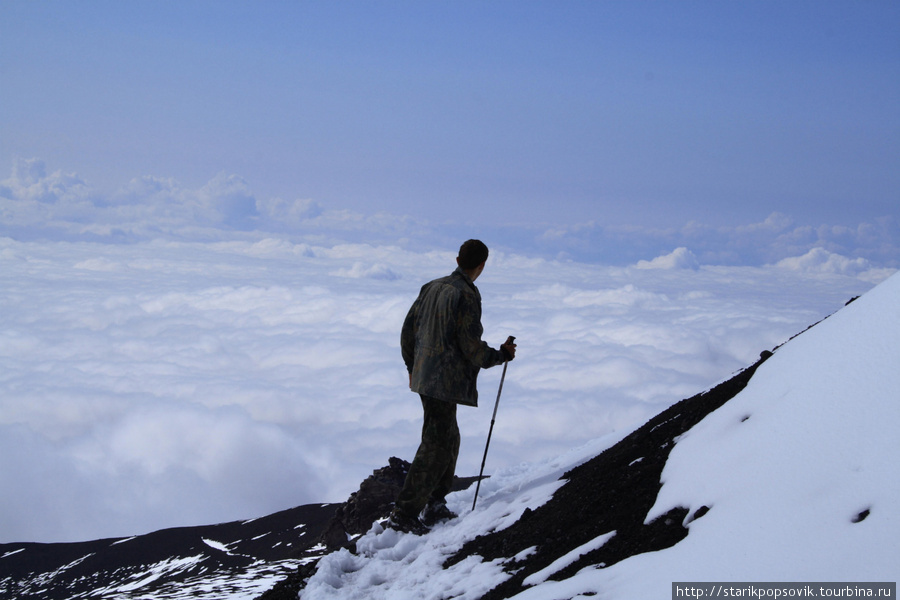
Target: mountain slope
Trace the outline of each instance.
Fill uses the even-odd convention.
[[[512,562],[512,577],[486,595],[485,599],[506,598],[523,589],[523,582],[531,579],[564,556],[602,536],[615,532],[605,543],[596,548],[588,550],[554,573],[554,577],[566,577],[586,566],[601,564],[608,566],[634,555],[668,548],[681,541],[689,532],[682,524],[688,516],[687,509],[677,506],[649,522],[644,521],[661,487],[660,477],[675,441],[707,415],[743,390],[760,364],[772,354],[767,352],[751,367],[710,390],[674,405],[606,451],[561,476],[565,482],[547,503],[534,510],[526,510],[518,521],[509,528],[480,537],[466,544],[447,561],[448,566],[474,554],[489,560],[513,556],[532,548],[526,560]],[[705,507],[699,507],[691,517],[698,518],[707,512]]]
[[[305,600],[324,598],[517,598],[537,600],[596,596],[627,600],[669,597],[673,581],[895,581],[900,557],[900,485],[893,462],[899,438],[896,428],[900,412],[900,275],[895,275],[858,300],[762,358],[760,362],[716,388],[675,405],[625,439],[598,442],[553,461],[500,472],[482,486],[484,497],[471,512],[472,490],[453,495],[449,504],[462,516],[420,538],[381,530],[377,525],[357,543],[357,555],[344,550],[323,557],[300,595]]]
[[[173,528],[135,537],[76,543],[45,544],[27,543],[0,545],[0,599],[23,600],[38,598],[45,600],[88,598],[123,599],[152,597],[159,599],[197,598],[253,598],[295,570],[298,565],[320,557],[324,548],[317,546],[325,525],[334,513],[337,504],[301,506],[258,519],[198,527]]]

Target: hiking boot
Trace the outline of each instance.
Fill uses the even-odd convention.
[[[442,500],[428,503],[423,511],[421,520],[427,527],[431,527],[440,522],[457,518],[459,516],[450,510],[447,506],[445,501]]]
[[[404,533],[411,533],[415,535],[425,535],[430,530],[416,517],[410,517],[398,511],[393,511],[390,517],[386,523],[385,527]]]

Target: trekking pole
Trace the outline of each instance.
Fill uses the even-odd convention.
[[[501,393],[509,360],[504,362],[503,370],[491,421],[485,449],[477,484],[472,509],[474,511],[476,505],[481,482],[491,437],[495,422]],[[506,344],[510,344],[514,342],[515,336],[509,336],[507,340]]]

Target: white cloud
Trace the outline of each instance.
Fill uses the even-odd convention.
[[[782,259],[776,263],[777,267],[789,270],[806,273],[844,275],[854,277],[861,277],[872,281],[884,279],[892,271],[881,269],[874,269],[868,260],[861,258],[850,258],[833,253],[821,248],[813,248],[804,255]]]
[[[641,260],[637,263],[636,267],[640,269],[690,269],[695,270],[699,268],[699,263],[696,257],[691,251],[684,247],[679,247],[669,254],[657,257],[650,261]]]
[[[257,199],[257,207],[260,212],[272,220],[293,225],[297,225],[320,216],[323,212],[322,206],[314,200],[308,199],[298,199],[291,201],[286,201],[280,198],[265,199]]]
[[[780,234],[790,230],[795,226],[793,219],[781,213],[775,212],[769,215],[764,221],[747,225],[737,226],[736,231],[754,234],[759,233],[771,233]]]
[[[3,183],[7,186],[13,198],[23,202],[35,202],[47,205],[79,205],[92,195],[86,183],[73,173],[65,173],[58,171],[48,175],[44,161],[37,159],[19,160],[14,163],[11,177]]]
[[[22,228],[45,228],[54,229],[65,225],[82,229],[95,211],[95,195],[86,183],[75,174],[58,171],[48,174],[45,163],[38,159],[16,160],[10,177],[0,183],[0,222],[7,227]]]
[[[352,278],[365,278],[393,280],[401,277],[385,264],[377,264],[367,265],[361,262],[357,262],[349,269],[340,269],[335,273],[340,276]]]
[[[536,249],[589,262],[597,261],[609,264],[650,264],[648,257],[660,257],[672,248],[690,248],[698,263],[709,265],[754,265],[773,264],[783,259],[798,256],[818,247],[852,258],[865,258],[878,267],[900,268],[900,220],[889,215],[871,222],[848,225],[826,225],[797,223],[787,215],[773,213],[761,222],[734,226],[712,226],[692,221],[681,227],[654,229],[640,226],[612,227],[593,222],[564,226],[560,225],[536,234],[534,240]]]
[[[197,192],[198,203],[205,211],[210,222],[222,224],[240,229],[249,228],[251,219],[258,215],[256,206],[257,202],[246,181],[239,177],[220,172]]]

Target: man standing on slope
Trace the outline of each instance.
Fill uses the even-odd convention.
[[[460,435],[456,418],[456,405],[477,406],[476,380],[480,369],[492,367],[514,358],[517,346],[509,340],[496,351],[481,340],[481,296],[474,282],[483,271],[489,250],[480,240],[467,240],[460,248],[457,260],[458,268],[450,275],[425,284],[405,319],[401,334],[402,355],[410,376],[410,389],[420,394],[424,410],[424,420],[421,442],[404,483],[387,526],[400,531],[420,534],[439,521],[456,517],[446,506],[445,497],[451,490],[460,443]]]

